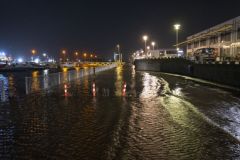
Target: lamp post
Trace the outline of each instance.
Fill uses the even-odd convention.
[[[63,62],[67,61],[66,60],[66,50],[62,50],[63,58]]]
[[[154,51],[155,48],[155,44],[157,44],[153,41],[151,44],[153,48]]]
[[[87,53],[84,53],[83,55],[86,62]]]
[[[120,45],[118,44],[117,46],[119,58],[119,61],[122,62],[122,56],[120,52]]]
[[[90,54],[90,61],[93,61],[93,54]]]
[[[34,49],[31,50],[32,56],[32,61],[34,61],[34,55],[36,54],[36,50]]]
[[[45,63],[47,60],[47,54],[45,53],[42,54],[44,58]]]
[[[181,26],[180,24],[176,24],[175,23],[174,28],[176,31],[176,49],[179,50],[178,45],[178,32]]]
[[[78,60],[78,54],[80,53],[76,52],[75,53],[76,59],[76,63]]]
[[[145,53],[147,50],[147,43],[148,37],[149,36],[145,35],[144,34],[143,39],[145,43]]]

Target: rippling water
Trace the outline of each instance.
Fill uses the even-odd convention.
[[[95,76],[85,77],[67,85],[67,87],[59,86],[47,92],[32,94],[25,97],[21,97],[17,96],[9,101],[1,104],[0,109],[0,158],[3,159],[158,159],[240,159],[240,101],[239,96],[233,93],[216,88],[203,85],[181,78],[158,73],[140,72],[135,72],[134,68],[127,66],[100,73]],[[96,97],[93,97],[92,90],[93,83],[96,83]],[[126,93],[123,93],[124,84],[127,84]]]

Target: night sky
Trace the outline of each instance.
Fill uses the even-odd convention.
[[[124,54],[127,55],[133,51],[140,48],[144,45],[141,38],[143,34],[148,34],[152,40],[156,41],[161,48],[168,48],[173,46],[175,42],[175,32],[173,28],[173,23],[180,23],[182,27],[179,35],[181,40],[184,40],[187,36],[208,28],[222,22],[240,15],[240,1],[234,0],[222,2],[218,1],[184,1],[152,1],[148,0],[144,1],[137,1],[133,0],[123,1],[105,1],[77,0],[79,1],[65,0],[54,1],[48,0],[34,0],[30,1],[20,0],[0,0],[0,49],[15,56],[24,55],[30,55],[30,50],[34,48],[38,50],[39,53],[46,52],[57,57],[62,49],[66,49],[71,52],[77,49],[81,52],[93,52],[105,57],[111,57],[117,43],[119,43],[123,49]]]

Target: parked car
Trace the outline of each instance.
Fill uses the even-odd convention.
[[[201,62],[215,61],[217,56],[217,49],[213,48],[203,48],[196,50],[193,55],[194,55],[196,61]]]

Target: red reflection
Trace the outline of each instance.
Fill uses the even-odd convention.
[[[93,97],[97,96],[96,95],[96,87],[95,82],[93,82],[92,89]]]
[[[126,96],[126,89],[127,85],[125,81],[123,85],[122,96]]]
[[[64,95],[65,97],[69,96],[68,89],[69,88],[67,84],[64,84]]]

